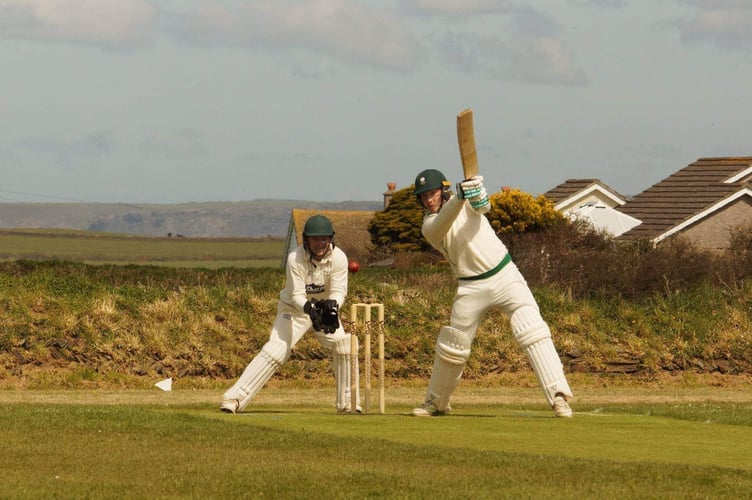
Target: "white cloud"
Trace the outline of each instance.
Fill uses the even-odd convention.
[[[627,4],[627,0],[570,0],[570,3],[577,5],[590,6],[609,8],[624,8]]]
[[[191,129],[181,129],[183,130],[155,133],[142,142],[141,149],[142,153],[173,159],[187,159],[199,157],[206,157],[208,152],[202,143],[203,138],[199,132]]]
[[[536,10],[527,8],[521,8],[501,18],[510,23],[509,28],[497,31],[505,35],[480,35],[468,30],[461,32],[450,32],[441,39],[439,51],[445,61],[453,67],[461,71],[481,74],[492,79],[552,85],[581,85],[588,82],[585,73],[577,66],[575,55],[564,40],[558,37],[559,26],[550,16]]]
[[[52,41],[67,41],[80,43],[95,44],[116,48],[136,46],[149,42],[154,35],[153,26],[156,10],[148,3],[141,0],[0,0],[0,37]]]
[[[207,47],[235,47],[284,55],[294,74],[311,78],[328,78],[336,71],[336,66],[295,57],[316,54],[328,58],[330,62],[341,62],[388,71],[409,72],[419,68],[434,48],[424,45],[407,22],[398,10],[374,7],[350,0],[261,0],[250,2],[201,2],[177,5],[164,2],[149,3],[144,0],[0,0],[0,37],[96,44],[108,47],[131,47],[151,41],[159,34],[171,37],[179,43]],[[446,37],[439,45],[440,56],[454,68],[475,71],[488,77],[561,85],[581,84],[587,79],[575,65],[573,55],[565,42],[557,37],[558,25],[550,16],[523,4],[504,0],[402,0],[398,6],[403,9],[431,16],[462,15],[465,20],[481,20],[487,17],[479,14],[497,14],[495,22],[511,25],[505,38],[480,34],[470,27],[455,27],[459,34]]]
[[[116,140],[113,133],[108,130],[96,130],[84,133],[67,129],[47,135],[40,135],[21,140],[11,145],[11,149],[21,158],[26,158],[30,155],[37,156],[53,163],[64,169],[71,170],[78,169],[81,163],[103,158],[110,154],[116,146]]]
[[[441,43],[443,47],[443,56],[447,62],[458,70],[468,73],[478,73],[490,78],[551,85],[581,85],[587,83],[587,79],[583,71],[576,66],[573,54],[561,40],[549,37],[522,37],[508,43],[496,37],[483,37],[465,34],[449,34]]]
[[[456,16],[498,13],[505,11],[511,3],[507,0],[401,0],[399,3],[401,9],[411,14],[442,15]]]
[[[176,37],[179,41],[208,46],[239,46],[274,51],[312,51],[344,61],[389,70],[410,70],[419,65],[425,56],[423,46],[395,10],[371,7],[348,0],[273,1],[267,0],[239,3],[203,2],[194,6],[171,6],[163,2],[148,2],[144,0],[0,0],[0,37],[53,42],[85,43],[110,48],[130,48],[150,43],[160,34]]]
[[[686,42],[706,42],[722,48],[737,49],[752,49],[752,4],[747,0],[695,0],[688,2],[697,6],[697,11],[692,18],[681,26],[681,37]]]
[[[513,47],[510,63],[504,73],[511,79],[534,83],[545,83],[559,85],[581,85],[588,82],[583,71],[576,67],[573,55],[564,42],[558,39],[549,37],[536,37],[527,39],[522,39],[517,43]]]
[[[219,4],[205,4],[192,14],[174,18],[173,26],[181,38],[202,44],[234,45],[275,50],[311,50],[326,54],[338,59],[365,65],[394,70],[410,70],[420,63],[424,49],[413,33],[394,10],[372,8],[347,0],[314,0],[306,2],[276,1],[255,2],[231,9]]]

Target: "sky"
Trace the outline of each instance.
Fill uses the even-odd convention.
[[[454,183],[462,178],[456,135],[456,115],[465,108],[473,108],[479,165],[490,193],[508,185],[537,196],[568,179],[597,178],[624,196],[638,193],[701,157],[752,156],[752,0],[17,0],[0,0],[0,202],[65,202],[172,203],[269,199],[324,201],[381,201],[388,182],[408,187],[422,169],[438,168]]]

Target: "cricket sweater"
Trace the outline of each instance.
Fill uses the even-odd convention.
[[[486,217],[474,211],[467,201],[453,195],[442,207],[438,213],[426,215],[423,220],[422,233],[428,242],[447,259],[455,276],[459,279],[474,278],[495,269],[508,256],[508,250],[496,234]]]
[[[301,313],[307,300],[314,298],[319,300],[330,299],[336,300],[339,306],[343,305],[347,293],[348,283],[348,261],[345,253],[337,247],[332,247],[322,260],[317,262],[311,259],[309,254],[301,244],[288,255],[287,263],[285,288],[280,292],[280,301]]]

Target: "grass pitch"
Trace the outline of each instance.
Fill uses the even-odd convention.
[[[419,401],[423,386],[389,389],[386,415],[337,415],[331,406],[332,388],[291,388],[290,384],[273,383],[262,391],[248,412],[230,416],[217,411],[222,390],[34,391],[0,391],[0,439],[3,444],[1,498],[348,498],[376,497],[385,498],[743,498],[752,495],[752,407],[743,389],[724,396],[723,388],[686,389],[673,399],[667,391],[645,391],[642,399],[634,388],[627,402],[622,391],[601,388],[585,391],[576,401],[574,419],[555,419],[536,390],[464,387],[456,394],[452,416],[424,419],[408,416],[414,402]]]

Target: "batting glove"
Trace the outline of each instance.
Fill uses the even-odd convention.
[[[483,214],[487,213],[490,209],[490,202],[485,188],[482,188],[482,192],[480,196],[469,200],[472,208],[476,213]]]
[[[478,197],[480,195],[483,188],[483,176],[478,175],[457,184],[457,192],[460,199],[470,199]]]

